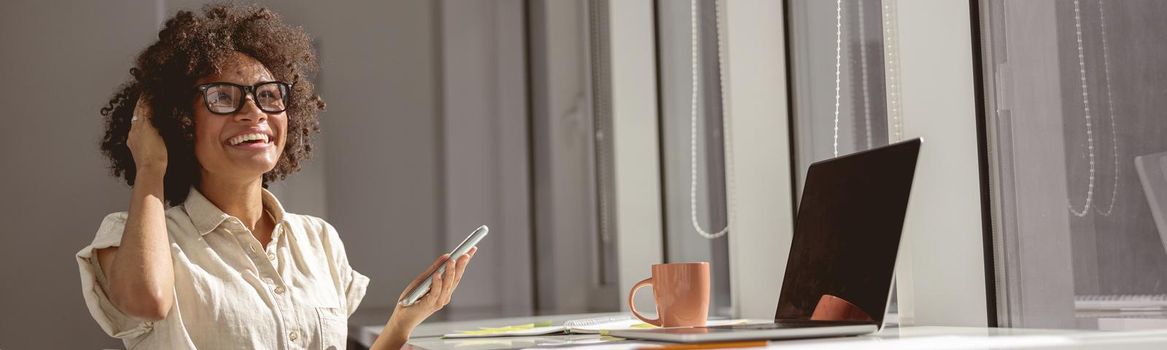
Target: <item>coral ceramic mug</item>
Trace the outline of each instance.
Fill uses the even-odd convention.
[[[637,283],[629,292],[628,303],[634,316],[647,323],[662,327],[683,327],[704,326],[706,323],[710,298],[710,267],[708,262],[697,262],[693,263],[680,263],[658,264],[652,266],[652,277],[648,278]],[[634,296],[639,289],[651,285],[656,303],[658,319],[650,319],[639,313],[634,304]]]

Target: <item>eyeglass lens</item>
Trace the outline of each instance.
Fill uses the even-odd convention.
[[[242,106],[245,99],[245,87],[222,83],[209,85],[204,91],[204,95],[208,109],[212,112],[219,114],[228,114],[236,112]],[[260,110],[269,113],[277,113],[286,110],[286,86],[277,82],[270,82],[254,86],[254,99]]]

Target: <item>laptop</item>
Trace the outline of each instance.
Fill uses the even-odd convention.
[[[1165,248],[1167,250],[1167,152],[1135,156],[1135,164],[1152,216]]]
[[[881,330],[890,300],[897,254],[921,142],[918,138],[811,164],[809,168],[796,219],[792,243],[773,323],[638,330],[612,331],[610,335],[624,338],[689,343],[744,340],[808,338],[870,334]],[[832,313],[825,311],[830,306],[846,305],[848,313]]]

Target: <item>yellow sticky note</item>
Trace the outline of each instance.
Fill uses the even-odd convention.
[[[478,330],[465,331],[459,332],[460,334],[471,335],[494,335],[517,331],[532,329],[538,327],[546,327],[551,326],[551,322],[540,322],[538,323],[532,323],[517,325],[498,327],[482,327]]]

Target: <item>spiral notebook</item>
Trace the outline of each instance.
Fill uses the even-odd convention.
[[[610,331],[619,330],[650,329],[658,327],[643,322],[630,315],[611,316],[567,321],[560,325],[555,325],[550,322],[532,323],[489,328],[485,327],[475,330],[460,331],[443,335],[446,339],[465,338],[496,337],[527,336],[532,336],[566,334],[605,334]],[[744,320],[709,320],[707,325],[727,325],[745,322]]]

